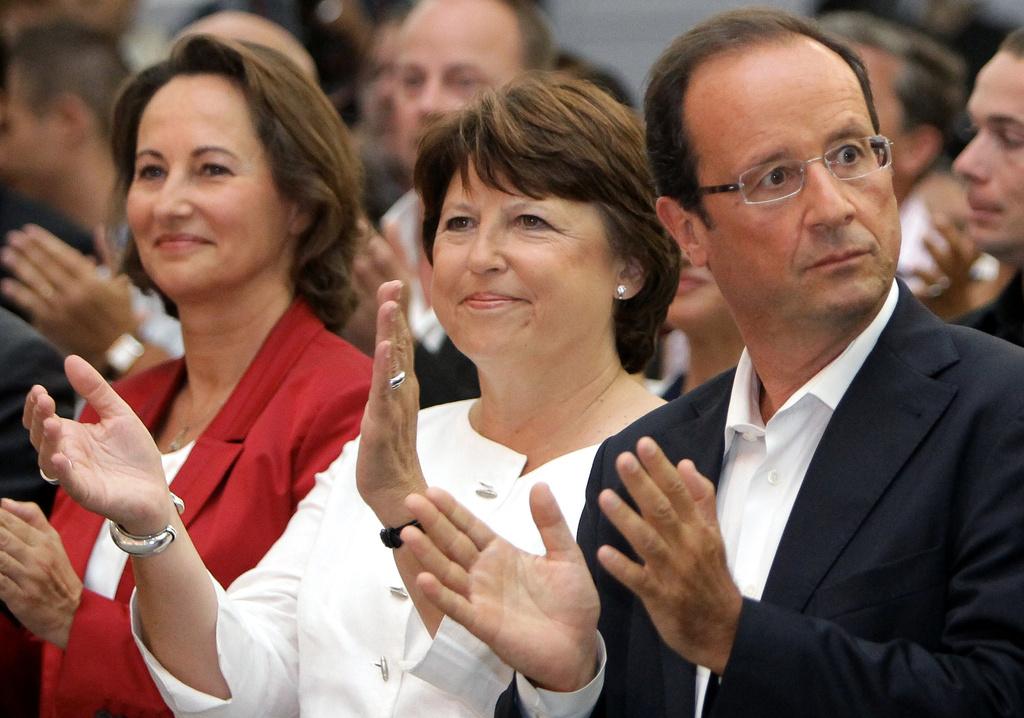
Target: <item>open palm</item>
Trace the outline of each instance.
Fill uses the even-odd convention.
[[[102,515],[126,527],[158,530],[167,524],[168,492],[159,452],[146,427],[93,367],[79,357],[71,356],[65,361],[65,370],[72,385],[99,414],[100,420],[97,424],[84,424],[57,416],[53,401],[42,387],[34,387],[27,398],[23,420],[40,455],[40,465],[46,474],[58,480],[71,497],[86,509]]]
[[[584,686],[594,675],[597,650],[596,626],[600,609],[596,589],[582,556],[547,486],[537,485],[531,492],[531,510],[548,552],[542,557],[520,550],[496,534],[443,491],[432,487],[425,496],[411,496],[406,503],[422,525],[426,534],[407,528],[402,535],[427,570],[417,579],[425,595],[446,614],[488,645],[503,661],[538,684],[551,690],[572,691]]]

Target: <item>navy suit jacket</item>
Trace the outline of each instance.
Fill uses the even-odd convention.
[[[736,637],[712,714],[714,718],[758,716],[874,718],[1024,716],[1024,350],[970,329],[943,324],[901,287],[896,311],[835,411],[810,464],[778,548],[761,601],[744,600]],[[594,716],[694,716],[694,667],[663,644],[640,602],[597,564],[595,553],[602,543],[633,553],[597,507],[597,494],[608,486],[626,495],[612,462],[644,435],[653,436],[673,462],[689,457],[716,484],[724,456],[724,428],[733,376],[731,371],[645,417],[603,444],[596,457],[578,537],[602,597],[600,627],[608,652],[605,688]]]

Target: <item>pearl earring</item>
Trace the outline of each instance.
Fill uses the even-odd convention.
[[[620,284],[616,286],[615,292],[616,298],[621,301],[625,299],[627,289],[625,285]]]

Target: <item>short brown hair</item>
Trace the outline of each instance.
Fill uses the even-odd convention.
[[[810,38],[837,53],[853,71],[862,89],[874,130],[878,132],[878,122],[866,70],[854,51],[822,30],[813,21],[779,10],[756,8],[721,13],[696,26],[673,41],[652,67],[645,102],[648,154],[659,194],[673,198],[688,210],[697,212],[706,225],[712,224],[703,207],[697,174],[698,158],[684,123],[683,104],[690,80],[699,67],[708,61],[723,54],[802,36]]]
[[[901,67],[894,79],[894,90],[900,105],[904,129],[911,130],[921,125],[929,125],[942,132],[945,139],[949,139],[954,129],[954,123],[964,107],[966,67],[963,61],[955,52],[917,30],[864,12],[844,11],[825,14],[817,19],[821,27],[844,40],[881,51],[899,60]]]
[[[105,34],[68,20],[57,20],[43,24],[29,26],[20,31],[11,44],[8,54],[8,69],[16,68],[25,88],[28,102],[36,113],[41,114],[49,108],[50,103],[63,93],[79,97],[95,117],[96,125],[104,140],[111,134],[110,113],[119,88],[130,72],[115,41]]]
[[[1011,32],[1001,43],[998,49],[1001,52],[1007,52],[1018,58],[1024,58],[1024,26]]]
[[[296,294],[304,298],[327,327],[335,332],[343,326],[356,302],[350,275],[362,213],[360,205],[361,170],[346,130],[332,106],[316,85],[280,53],[258,45],[199,35],[184,38],[175,47],[170,58],[142,72],[125,87],[115,107],[112,143],[121,197],[125,197],[134,177],[138,128],[144,110],[157,91],[177,76],[212,75],[228,78],[244,92],[257,134],[266,152],[274,182],[282,195],[311,213],[312,223],[298,240],[291,272]],[[142,266],[134,242],[130,240],[123,262],[124,271],[143,288],[155,287]]]
[[[413,182],[424,203],[423,242],[430,258],[448,186],[458,172],[466,182],[470,164],[486,185],[535,198],[554,197],[594,204],[602,215],[610,247],[616,256],[635,264],[644,275],[643,287],[633,298],[615,303],[614,316],[617,352],[626,371],[639,372],[653,354],[655,340],[678,285],[680,254],[677,244],[668,238],[654,214],[652,184],[644,156],[642,127],[636,115],[593,84],[555,74],[527,74],[501,89],[486,91],[464,110],[443,115],[428,128],[421,142]]]

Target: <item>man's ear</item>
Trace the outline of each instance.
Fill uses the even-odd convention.
[[[698,267],[707,266],[707,256],[706,237],[707,229],[702,218],[695,212],[688,210],[681,206],[679,202],[671,197],[661,196],[656,201],[656,213],[660,221],[666,230],[679,245],[681,249],[688,258],[691,264]]]
[[[943,133],[937,128],[930,125],[922,124],[905,133],[901,146],[894,151],[894,162],[897,162],[903,175],[919,179],[927,172],[943,150]]]
[[[48,121],[58,124],[60,135],[63,141],[69,146],[77,146],[87,141],[91,135],[99,135],[98,129],[94,126],[99,122],[92,111],[83,99],[77,95],[65,92],[52,99],[46,112]]]

